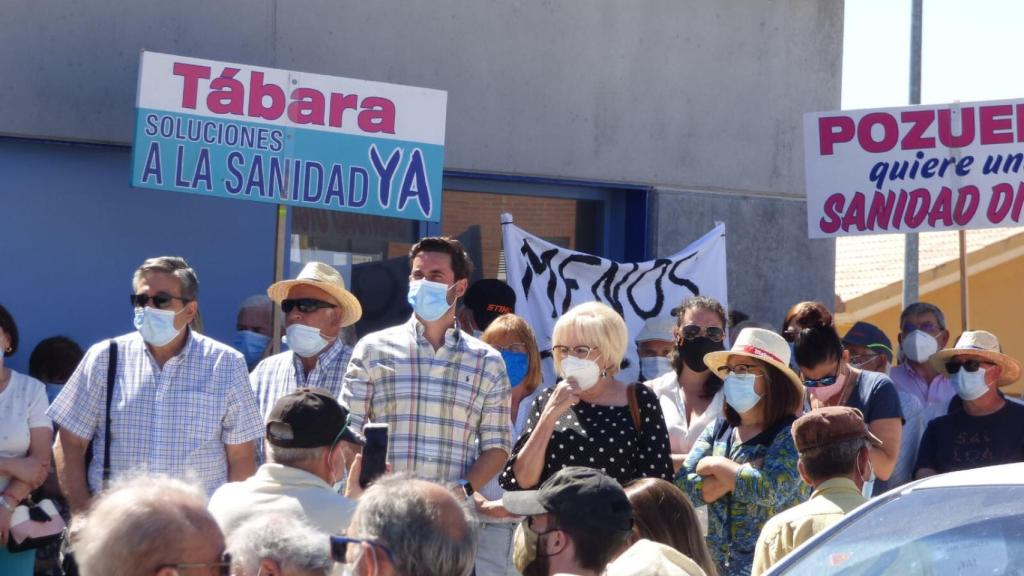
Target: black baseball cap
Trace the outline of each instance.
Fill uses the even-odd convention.
[[[555,515],[562,526],[567,525],[600,532],[617,531],[629,531],[632,527],[632,507],[624,490],[616,480],[597,469],[582,467],[567,467],[560,470],[544,482],[538,490],[504,492],[502,499],[503,506],[511,513],[522,516],[533,516],[549,513]]]
[[[472,311],[474,320],[481,331],[485,330],[498,316],[515,312],[516,298],[514,290],[505,282],[495,279],[483,279],[475,282],[469,287],[463,298],[463,304]]]
[[[320,388],[303,388],[294,391],[280,398],[275,404],[268,418],[266,426],[266,438],[272,445],[284,448],[313,448],[333,445],[340,439],[359,445],[364,445],[365,441],[360,435],[348,427],[349,414],[347,409],[339,404],[328,390]]]

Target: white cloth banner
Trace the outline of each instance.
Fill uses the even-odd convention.
[[[671,311],[687,297],[697,294],[712,297],[727,306],[725,225],[721,223],[677,254],[640,263],[622,263],[559,247],[518,228],[513,224],[511,215],[505,214],[502,218],[503,242],[507,271],[507,282],[517,294],[516,313],[525,318],[535,332],[541,351],[550,350],[553,328],[558,318],[575,305],[596,300],[609,305],[623,316],[627,326],[630,340],[626,356],[629,364],[618,378],[630,383],[638,378],[639,368],[634,339],[649,318],[671,316]],[[545,385],[553,383],[550,368],[546,366]]]

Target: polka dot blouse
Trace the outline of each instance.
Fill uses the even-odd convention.
[[[540,479],[540,484],[563,467],[582,466],[600,469],[623,485],[633,479],[648,477],[660,478],[671,481],[674,475],[668,433],[657,395],[644,385],[637,385],[637,396],[641,427],[636,429],[628,406],[612,406],[596,405],[581,401],[564,412],[557,420],[546,450],[544,467]],[[540,394],[533,402],[525,430],[516,443],[512,455],[498,479],[504,490],[520,490],[512,468],[522,448],[537,425],[544,407],[553,393],[554,386]]]

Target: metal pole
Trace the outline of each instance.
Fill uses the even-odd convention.
[[[921,59],[923,0],[912,0],[910,61],[910,105],[920,104],[921,86]],[[905,237],[905,262],[903,290],[903,308],[919,299],[919,239],[917,233],[907,233]]]

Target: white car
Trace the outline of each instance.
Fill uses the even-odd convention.
[[[987,576],[1024,574],[1024,462],[944,474],[912,482],[871,500],[779,561],[767,575],[886,575]]]

